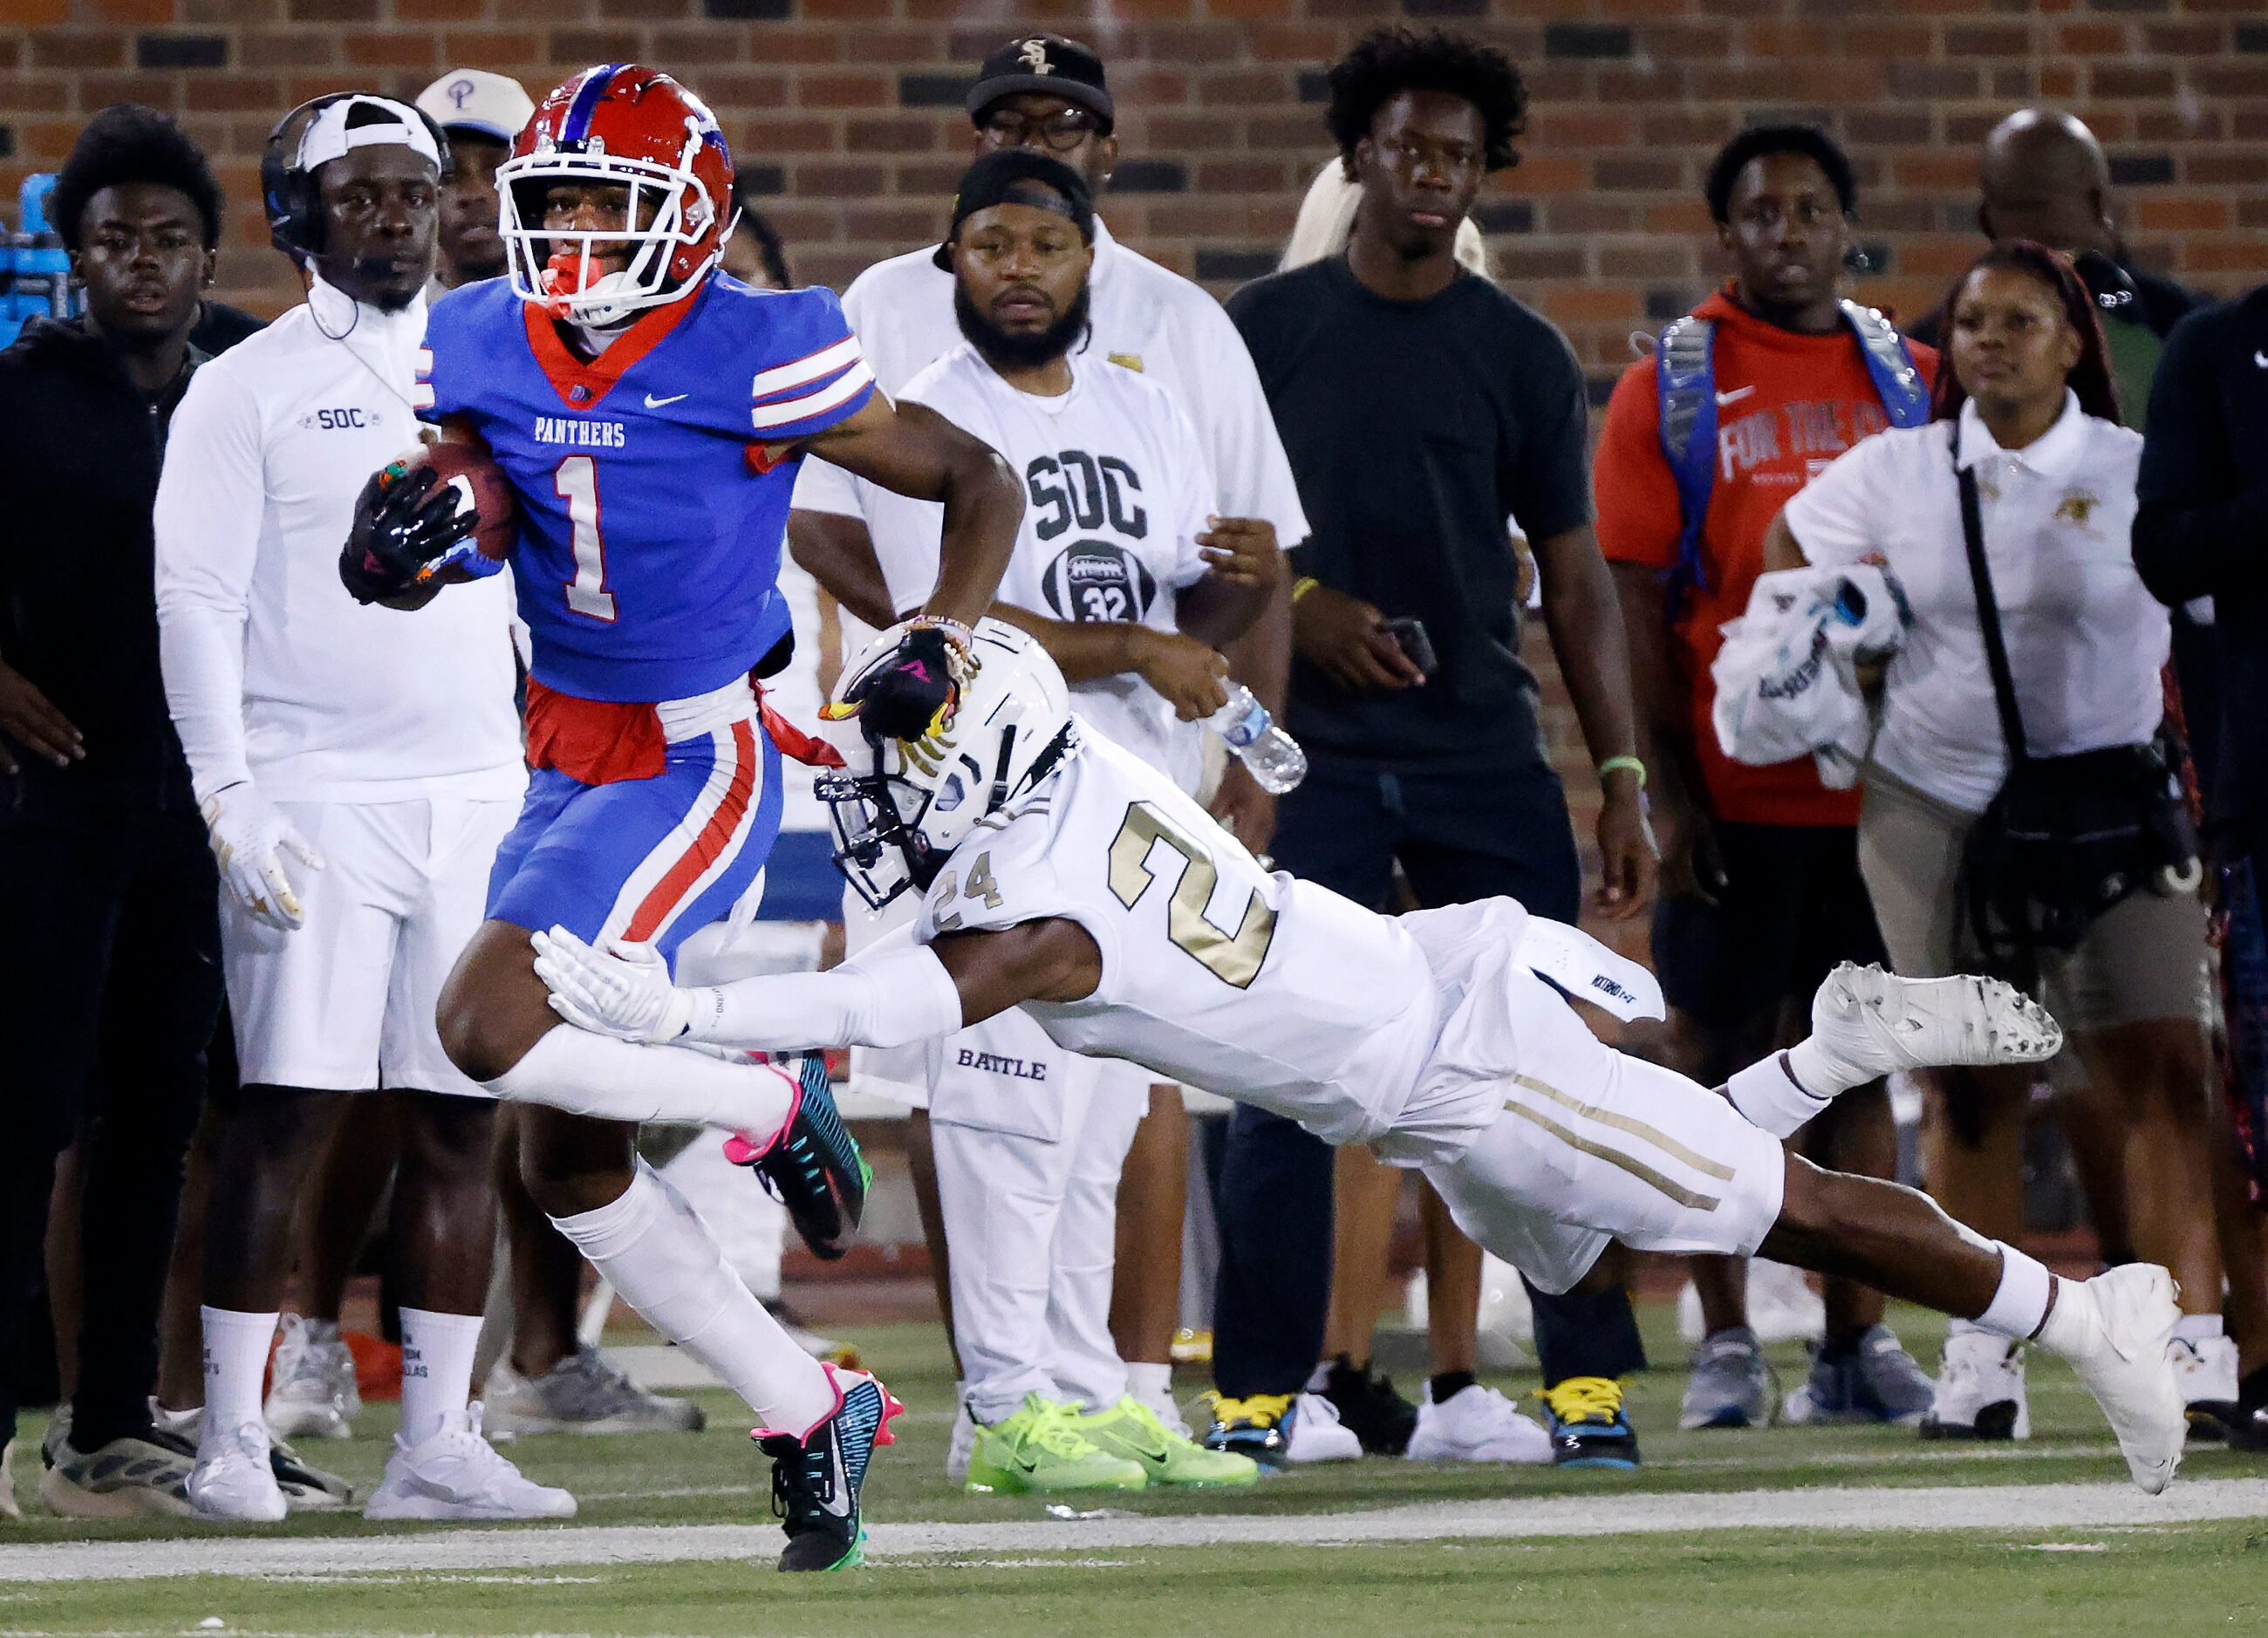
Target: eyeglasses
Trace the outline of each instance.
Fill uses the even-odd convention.
[[[998,148],[1042,148],[1059,153],[1071,150],[1099,129],[1099,122],[1093,114],[1079,109],[1065,109],[1042,115],[1028,116],[1004,107],[989,114],[980,128],[989,143]]]

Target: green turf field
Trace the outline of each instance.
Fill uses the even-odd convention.
[[[2058,1363],[2034,1359],[2032,1443],[1993,1451],[1927,1444],[1893,1429],[1681,1435],[1674,1426],[1683,1371],[1664,1368],[1632,1385],[1648,1465],[1637,1474],[1429,1467],[1381,1459],[1300,1471],[1234,1496],[1138,1494],[1096,1520],[1053,1518],[1038,1501],[960,1496],[941,1478],[951,1390],[937,1331],[909,1326],[853,1333],[865,1358],[910,1406],[898,1445],[879,1453],[866,1494],[875,1561],[858,1574],[789,1581],[770,1569],[777,1539],[769,1526],[768,1470],[745,1443],[726,1395],[706,1394],[712,1426],[703,1435],[521,1440],[512,1453],[530,1474],[574,1489],[583,1504],[574,1527],[391,1527],[303,1516],[265,1532],[31,1518],[0,1529],[0,1634],[53,1633],[233,1633],[946,1634],[1024,1632],[1277,1634],[1565,1629],[1588,1632],[2091,1634],[2206,1624],[2215,1630],[2268,1631],[2268,1516],[2267,1487],[2268,1461],[2199,1449],[2162,1503],[2133,1494],[2096,1412]],[[306,1452],[365,1486],[376,1477],[391,1409],[372,1407],[357,1440]],[[1933,1356],[1937,1327],[1911,1312],[1897,1321],[1918,1355]],[[1666,1308],[1647,1315],[1657,1360],[1679,1359]],[[1774,1351],[1786,1385],[1802,1369],[1800,1348]]]

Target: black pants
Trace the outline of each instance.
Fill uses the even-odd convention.
[[[10,1058],[0,1103],[9,1135],[0,1159],[0,1328],[15,1336],[39,1280],[55,1157],[76,1139],[84,1143],[83,1303],[73,1442],[85,1451],[145,1425],[158,1353],[158,1317],[187,1153],[205,1092],[206,1055],[222,1001],[216,874],[201,823],[181,812],[0,818],[0,1034]],[[0,1374],[0,1437],[13,1428],[18,1402],[12,1369]]]
[[[1278,865],[1376,910],[1389,908],[1397,863],[1419,903],[1429,907],[1509,895],[1543,916],[1573,922],[1580,907],[1580,865],[1561,784],[1548,768],[1428,774],[1401,773],[1316,756],[1305,782],[1283,800],[1273,851]],[[1217,1197],[1221,1249],[1214,1313],[1216,1387],[1228,1398],[1298,1392],[1318,1363],[1325,1332],[1332,1274],[1334,1167],[1330,1148],[1285,1118],[1240,1104],[1230,1116]],[[1618,1377],[1645,1363],[1626,1293],[1552,1296],[1531,1289],[1546,1385],[1572,1376]]]

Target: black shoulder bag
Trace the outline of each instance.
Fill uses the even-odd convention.
[[[2200,878],[2197,839],[2179,785],[2184,747],[2164,728],[2150,744],[2110,747],[2051,758],[2032,758],[2028,750],[1985,553],[1974,471],[1960,466],[1957,422],[1953,444],[1967,556],[2010,767],[2002,787],[1967,835],[1962,862],[1961,898],[1980,951],[1993,972],[2025,985],[2035,981],[2040,949],[2074,950],[2095,919],[2139,887],[2169,893],[2194,887]]]

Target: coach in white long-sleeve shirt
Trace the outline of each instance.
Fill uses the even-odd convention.
[[[288,118],[275,141],[285,182],[269,200],[276,241],[313,274],[307,301],[195,382],[176,415],[156,504],[158,608],[166,690],[221,866],[224,964],[245,1089],[225,1128],[206,1227],[204,1419],[189,1500],[201,1514],[260,1523],[283,1517],[287,1500],[271,1470],[260,1389],[290,1263],[289,1229],[298,1199],[354,1093],[397,1091],[406,1135],[393,1199],[405,1360],[402,1431],[367,1511],[379,1517],[563,1517],[573,1499],[527,1483],[482,1439],[466,1406],[495,1229],[488,1170],[493,1105],[441,1053],[434,1017],[440,986],[483,914],[487,871],[523,792],[506,582],[469,584],[418,619],[356,602],[341,580],[338,559],[369,475],[417,441],[412,395],[434,244],[441,147],[434,127],[404,104],[357,94],[318,102]]]

